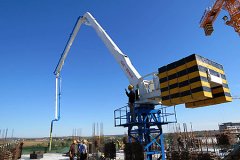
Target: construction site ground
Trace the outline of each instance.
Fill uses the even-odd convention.
[[[42,156],[44,157],[40,159],[42,160],[69,160],[69,157],[62,155],[64,154],[58,153],[47,153]],[[124,160],[124,153],[117,153],[116,156],[117,154],[116,160]],[[26,155],[22,155],[20,160],[30,160],[30,155],[28,154],[24,154]]]
[[[45,160],[67,160],[70,158],[62,155],[64,154],[56,153],[47,153],[42,156],[44,157],[40,159]],[[21,160],[29,160],[30,159],[30,155],[29,154],[27,155],[23,155],[21,156]]]

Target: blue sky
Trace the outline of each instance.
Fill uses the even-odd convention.
[[[211,37],[205,37],[203,30],[199,28],[199,21],[206,7],[211,4],[211,0],[193,1],[180,1],[176,0],[168,1],[107,0],[70,0],[34,0],[0,0],[0,53],[1,57],[0,70],[1,75],[0,86],[0,129],[14,129],[15,136],[26,137],[38,137],[49,136],[50,121],[54,118],[55,88],[55,77],[53,73],[61,54],[78,17],[88,11],[94,16],[123,52],[129,56],[134,66],[142,76],[155,71],[160,67],[194,53],[198,54],[222,64],[224,68],[232,95],[240,97],[239,70],[240,54],[239,37],[231,27],[225,26],[222,19],[226,12],[222,11],[214,26],[215,31]],[[128,80],[104,45],[91,27],[83,26],[80,31],[74,43],[61,72],[62,78],[62,97],[61,120],[55,124],[53,134],[59,136],[72,135],[73,128],[82,128],[82,135],[91,135],[93,122],[104,122],[104,134],[122,134],[127,131],[122,128],[114,128],[113,111],[117,108],[124,106],[127,101],[124,90],[128,85]],[[188,124],[192,122],[194,130],[217,129],[219,123],[231,121],[239,121],[239,110],[240,100],[236,100],[231,103],[196,109],[187,109],[182,105],[176,106],[178,122]]]

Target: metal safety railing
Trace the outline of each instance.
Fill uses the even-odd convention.
[[[115,110],[114,113],[114,124],[115,128],[117,126],[121,126],[127,123],[128,121],[129,114],[129,110],[128,105],[125,106]]]
[[[156,114],[160,120],[161,123],[176,123],[177,121],[176,111],[175,106],[164,106],[160,105],[162,106],[156,108],[155,110],[158,110],[158,114]]]
[[[137,117],[139,116],[139,117],[144,114],[147,115],[145,114],[149,115],[144,118],[148,117],[150,119],[149,122],[152,123],[159,123],[163,124],[172,123],[176,123],[177,121],[175,106],[171,107],[164,106],[160,105],[161,106],[155,106],[154,108],[142,107],[135,107],[134,111],[136,116],[136,123],[141,123],[145,120]],[[119,108],[114,111],[114,123],[115,127],[118,126],[126,126],[130,121],[130,111],[128,106],[124,106],[124,107]],[[137,106],[137,104],[134,105]]]

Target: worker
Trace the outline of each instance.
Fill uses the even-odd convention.
[[[75,148],[76,140],[73,140],[73,142],[70,147],[69,152],[69,156],[70,160],[74,160],[75,154]]]
[[[87,155],[88,151],[87,152],[87,147],[86,142],[87,144],[86,140],[82,140],[82,144],[80,146],[80,160],[86,160],[87,159]]]
[[[129,98],[128,105],[130,109],[131,118],[131,122],[134,122],[135,120],[134,106],[135,100],[135,94],[133,90],[134,86],[133,88],[133,85],[130,85],[128,86],[129,94],[128,91],[125,89],[126,94],[128,97]]]
[[[77,160],[80,160],[80,155],[81,157],[80,153],[80,149],[82,144],[80,140],[77,140]]]

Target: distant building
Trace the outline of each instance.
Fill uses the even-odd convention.
[[[219,125],[219,131],[222,132],[226,132],[227,130],[228,133],[235,134],[240,134],[240,123],[236,123],[228,122],[227,123],[223,123]]]

